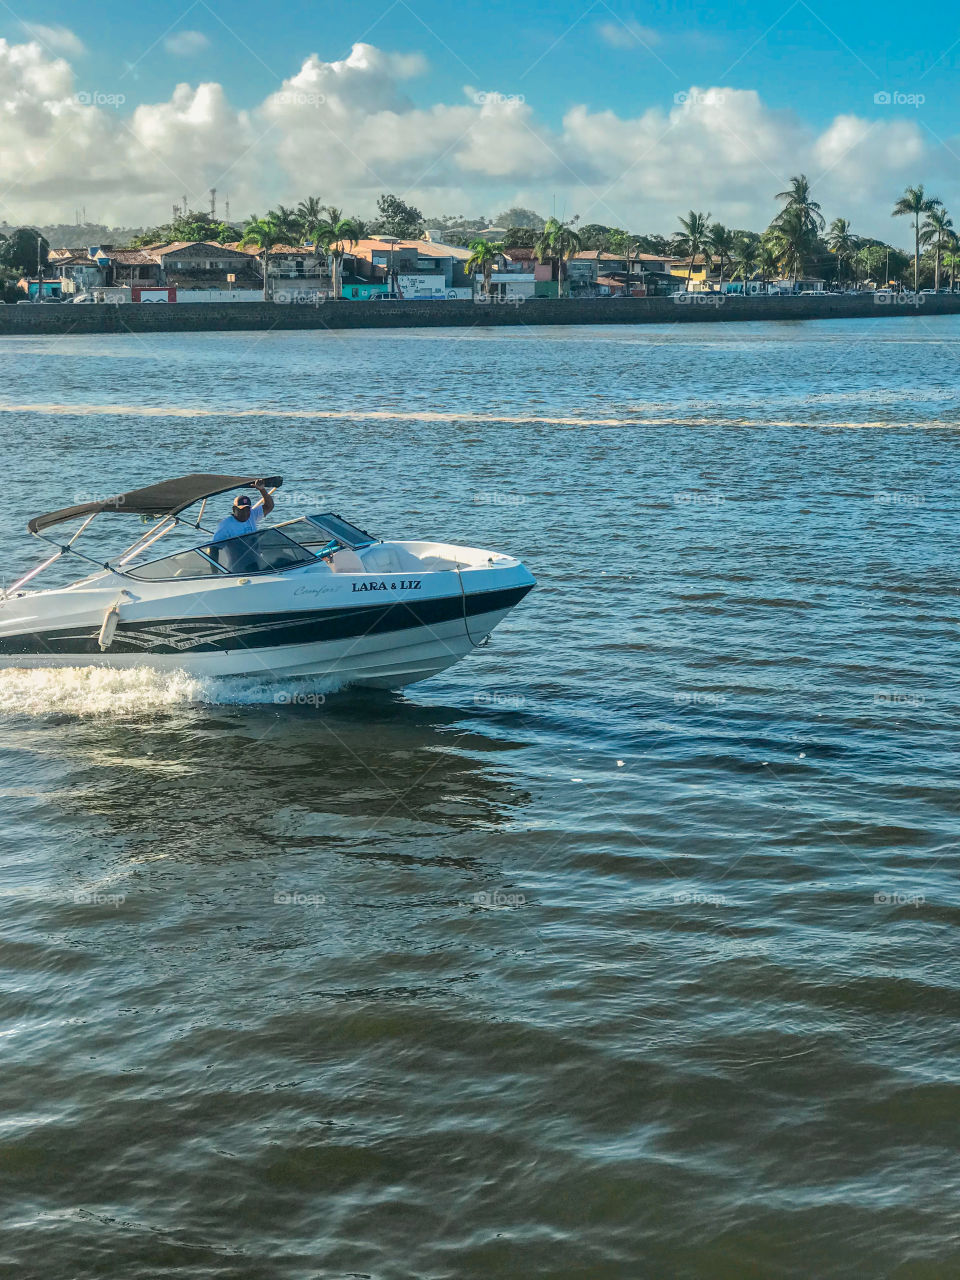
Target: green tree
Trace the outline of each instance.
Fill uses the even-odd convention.
[[[628,257],[633,249],[633,237],[626,231],[620,228],[611,228],[608,234],[607,245],[608,251]]]
[[[377,204],[379,216],[377,223],[378,229],[394,237],[416,239],[421,238],[424,227],[423,215],[416,207],[391,194],[382,194],[378,197]]]
[[[732,259],[735,244],[733,233],[720,223],[713,223],[709,229],[707,240],[707,247],[713,258],[719,261],[719,288],[722,293],[725,269]]]
[[[799,205],[782,211],[770,229],[770,243],[781,269],[789,274],[795,287],[798,278],[803,275],[806,263],[816,244],[816,234],[809,218]]]
[[[251,246],[257,246],[261,252],[263,276],[263,301],[269,301],[269,255],[273,248],[284,241],[279,228],[269,217],[263,218],[252,215],[245,227],[238,245],[241,249]]]
[[[300,226],[301,234],[306,232],[308,228],[317,225],[324,218],[324,207],[319,198],[314,195],[300,201],[296,211]]]
[[[914,268],[914,292],[919,293],[920,245],[920,220],[922,216],[930,214],[942,206],[942,201],[936,197],[928,197],[922,184],[915,187],[907,187],[903,196],[896,202],[891,216],[908,216],[914,219],[915,245]]]
[[[470,256],[464,264],[464,270],[469,276],[482,272],[484,294],[489,298],[492,271],[502,251],[502,246],[477,238],[469,244]]]
[[[924,245],[933,245],[935,257],[934,289],[940,291],[941,260],[944,249],[953,233],[953,224],[944,207],[940,206],[929,211],[920,230],[920,243]]]
[[[747,293],[747,282],[753,280],[760,270],[760,261],[757,241],[737,234],[733,248],[734,264],[731,278],[742,280],[744,297]]]
[[[612,229],[604,224],[587,224],[579,228],[578,233],[580,237],[583,251],[606,251],[609,247],[609,239]]]
[[[782,219],[789,216],[795,228],[798,224],[798,218],[808,232],[815,233],[824,229],[825,223],[820,204],[812,200],[809,181],[804,174],[790,178],[790,185],[787,190],[777,193],[776,199],[784,201],[784,208],[772,222],[775,227]]]
[[[582,243],[579,233],[571,225],[551,217],[546,222],[534,246],[535,255],[541,263],[548,259],[556,261],[558,273],[558,297],[563,296],[566,271],[566,265],[570,257],[581,251]]]
[[[526,227],[509,227],[502,240],[503,248],[535,248],[539,234],[536,230]]]
[[[764,288],[779,270],[779,260],[777,251],[769,233],[761,238],[758,249],[758,267]]]
[[[274,210],[268,210],[267,219],[274,224],[280,237],[280,243],[292,245],[300,245],[304,230],[304,225],[297,209],[280,205]]]
[[[27,227],[20,227],[13,231],[0,245],[0,264],[19,278],[23,276],[32,277],[36,276],[39,265],[45,267],[48,261],[49,243],[37,230]]]
[[[950,273],[950,293],[954,294],[955,276],[957,267],[960,266],[960,238],[955,231],[951,231],[948,236],[946,251],[943,257],[943,263]]]
[[[844,261],[849,262],[859,245],[859,238],[852,233],[849,220],[837,216],[830,225],[827,237],[827,244],[830,251],[835,255],[837,263],[837,280],[842,279],[842,270]]]
[[[853,260],[862,273],[864,280],[872,280],[876,283],[885,279],[888,251],[887,246],[877,243],[865,244],[858,248],[853,256]]]
[[[654,255],[668,257],[671,252],[671,240],[667,237],[653,234],[637,235],[633,237],[637,251]]]
[[[214,242],[223,244],[236,240],[237,228],[231,224],[213,219],[210,214],[204,211],[190,211],[179,215],[169,223],[148,230],[129,240],[129,247],[135,248],[147,245],[176,242],[192,243],[201,242]]]
[[[528,208],[516,206],[503,211],[496,219],[496,225],[506,227],[524,227],[538,232],[543,230],[545,223],[545,219],[534,211]]]
[[[702,255],[705,261],[705,266],[710,237],[710,214],[697,213],[691,210],[686,217],[679,218],[681,230],[675,243],[677,251],[690,258],[686,280],[686,290],[688,291],[695,258]]]
[[[333,290],[335,299],[342,297],[342,261],[347,250],[355,246],[360,238],[353,219],[343,217],[342,210],[332,207],[328,207],[329,220],[319,223],[312,231],[315,249],[323,245],[333,262]]]

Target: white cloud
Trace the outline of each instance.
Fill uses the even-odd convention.
[[[631,19],[623,20],[603,21],[597,25],[597,31],[603,41],[614,48],[627,49],[646,46],[651,47],[659,43],[661,38],[658,32]]]
[[[164,41],[164,47],[168,52],[177,56],[195,56],[204,51],[210,44],[208,37],[201,32],[192,30],[180,30],[166,37]]]
[[[408,93],[408,81],[428,69],[423,58],[358,43],[345,59],[327,62],[313,53],[258,106],[239,110],[218,83],[178,84],[169,100],[156,103],[123,101],[135,88],[129,77],[99,86],[77,83],[69,63],[36,44],[0,42],[0,221],[68,221],[81,195],[100,220],[148,225],[162,221],[185,192],[192,207],[204,208],[212,185],[238,216],[313,194],[365,216],[374,212],[377,193],[392,190],[432,214],[457,210],[480,213],[517,204],[562,212],[639,231],[671,231],[680,213],[700,209],[735,227],[764,227],[777,207],[774,197],[795,173],[806,172],[827,216],[849,216],[859,232],[905,242],[904,224],[889,217],[892,204],[905,185],[922,181],[950,205],[960,201],[960,179],[948,149],[923,129],[918,117],[871,105],[818,128],[791,112],[771,109],[754,90],[690,86],[671,101],[627,117],[577,104],[555,125],[546,121],[535,103],[501,89],[466,87],[461,100],[423,104]]]
[[[21,22],[21,27],[30,38],[38,42],[49,51],[62,53],[74,57],[83,55],[87,50],[82,40],[67,27]]]

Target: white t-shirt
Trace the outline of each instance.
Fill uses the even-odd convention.
[[[252,509],[250,515],[247,520],[242,522],[236,519],[232,514],[221,520],[216,529],[213,538],[214,542],[223,541],[244,534],[252,533],[258,529],[263,519],[263,509],[262,505]]]

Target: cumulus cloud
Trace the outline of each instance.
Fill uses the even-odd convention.
[[[86,47],[80,37],[67,27],[21,22],[21,27],[28,36],[39,43],[49,51],[62,53],[74,57],[82,55],[86,52]]]
[[[660,42],[660,35],[656,30],[642,25],[632,19],[624,20],[617,19],[613,21],[605,21],[597,24],[597,31],[603,41],[614,48],[627,49],[646,46],[650,47]]]
[[[201,32],[193,30],[181,30],[167,36],[164,40],[164,47],[168,52],[177,56],[194,56],[204,51],[209,45],[209,38]]]
[[[126,102],[130,80],[96,87],[78,83],[70,64],[35,41],[14,45],[0,39],[0,169],[10,185],[0,185],[0,219],[66,221],[82,194],[99,220],[149,225],[166,219],[171,203],[186,193],[192,207],[204,208],[212,185],[239,215],[314,194],[365,216],[373,213],[377,193],[390,189],[431,213],[521,205],[544,209],[554,198],[567,215],[642,231],[669,231],[688,208],[704,210],[731,226],[763,228],[777,207],[773,198],[794,173],[806,172],[827,215],[849,217],[862,234],[903,237],[903,226],[887,217],[893,201],[906,184],[921,181],[951,204],[960,194],[949,151],[910,117],[888,108],[841,115],[820,129],[792,113],[773,109],[753,90],[691,85],[663,103],[627,117],[585,105],[573,106],[559,122],[548,123],[534,102],[504,87],[466,86],[459,100],[428,103],[410,96],[410,81],[428,71],[424,58],[357,43],[346,58],[327,62],[314,53],[257,106],[240,110],[218,83],[178,84],[167,102]]]

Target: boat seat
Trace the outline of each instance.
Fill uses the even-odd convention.
[[[363,549],[361,555],[365,571],[376,573],[404,573],[410,571],[423,571],[423,565],[419,558],[405,548],[395,543],[379,543]]]
[[[332,571],[340,573],[362,573],[366,571],[364,565],[359,556],[352,548],[339,548],[332,557]]]

